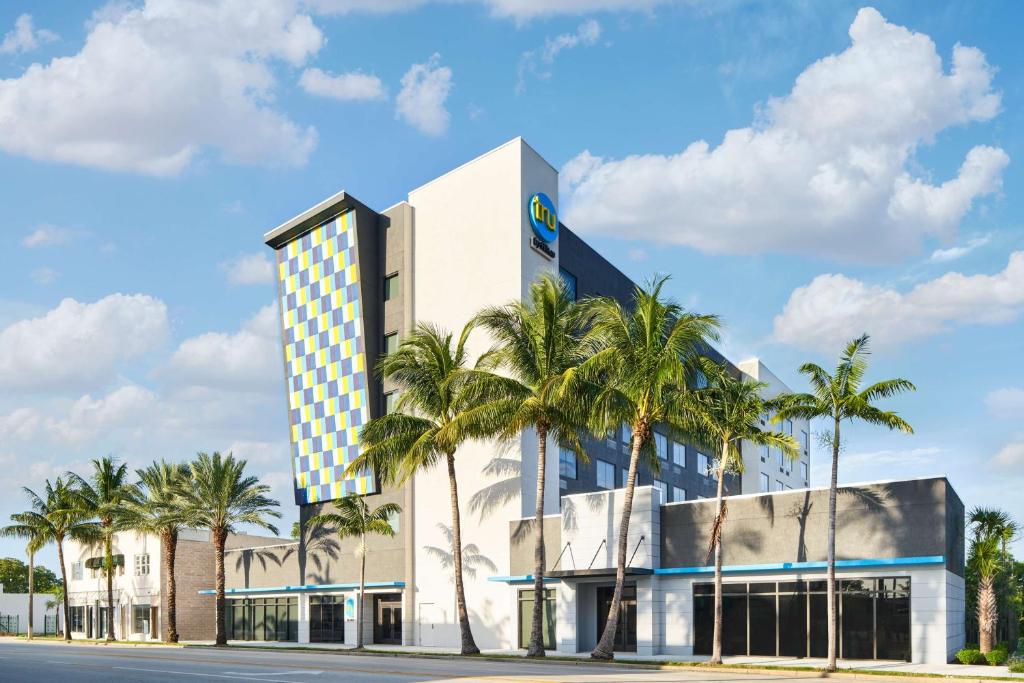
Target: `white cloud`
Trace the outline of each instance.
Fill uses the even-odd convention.
[[[145,430],[145,426],[158,416],[159,412],[154,409],[158,401],[157,395],[145,388],[135,385],[127,385],[112,391],[104,396],[95,399],[88,394],[75,401],[65,419],[48,421],[47,428],[50,433],[63,441],[74,443],[83,442],[97,437],[101,433],[120,428],[129,427]]]
[[[992,465],[1014,472],[1019,473],[1024,469],[1024,439],[1007,443],[992,459]]]
[[[985,245],[990,241],[990,236],[987,235],[970,239],[962,245],[952,247],[933,251],[929,259],[932,263],[943,263],[957,260]]]
[[[0,386],[25,391],[70,390],[100,386],[109,382],[120,365],[146,354],[164,341],[168,332],[167,310],[163,302],[150,296],[113,294],[93,303],[84,303],[68,298],[42,316],[18,321],[0,330]]]
[[[39,412],[31,408],[22,407],[14,410],[9,414],[0,416],[0,442],[7,443],[13,440],[27,441],[33,438],[43,421]]]
[[[306,92],[315,95],[343,101],[375,100],[386,99],[386,94],[383,84],[378,77],[360,72],[352,72],[334,75],[317,68],[308,68],[302,73],[299,84]]]
[[[75,234],[72,230],[47,224],[42,224],[28,234],[22,240],[22,245],[29,248],[64,245],[68,244],[73,238]]]
[[[253,284],[268,284],[274,282],[274,265],[264,252],[241,255],[231,261],[220,264],[222,269],[225,273],[229,283],[246,285]]]
[[[438,136],[446,132],[450,119],[450,114],[444,105],[452,87],[452,72],[450,68],[440,65],[440,54],[434,53],[426,63],[412,65],[401,79],[402,88],[396,99],[396,116],[427,135]]]
[[[37,284],[45,285],[53,283],[58,278],[59,274],[57,271],[49,267],[44,266],[33,270],[30,274],[31,279]]]
[[[210,332],[184,340],[173,354],[168,365],[169,375],[175,384],[242,391],[264,391],[282,387],[283,357],[281,347],[281,326],[276,303],[262,308],[235,333]]]
[[[992,275],[966,275],[956,272],[948,272],[940,277],[917,285],[906,294],[886,286],[873,285],[839,274],[820,274],[808,284],[793,291],[782,311],[774,320],[773,337],[776,341],[803,348],[833,352],[850,339],[867,331],[878,346],[896,346],[965,324],[1000,324],[1014,320],[1024,308],[1024,251],[1011,253],[1006,269]]]
[[[711,253],[791,252],[868,262],[890,261],[919,250],[926,237],[952,241],[965,214],[979,197],[999,192],[1008,157],[1002,149],[985,146],[971,148],[954,178],[935,184],[914,175],[916,149],[950,127],[991,120],[1000,110],[1000,94],[992,90],[993,69],[979,50],[957,44],[952,51],[952,67],[947,73],[930,37],[887,22],[875,9],[861,9],[849,29],[851,44],[844,52],[826,57],[804,69],[787,95],[771,99],[759,109],[752,127],[729,130],[716,148],[701,139],[673,155],[641,154],[614,160],[583,152],[566,164],[560,177],[563,215],[579,231],[686,245]]]
[[[34,30],[32,17],[28,14],[22,14],[17,18],[13,29],[4,35],[3,39],[0,43],[0,54],[13,54],[27,52],[34,50],[43,44],[53,42],[59,39],[57,33],[44,29]]]
[[[998,418],[1009,419],[1024,419],[1024,388],[1016,387],[1007,387],[992,391],[985,398],[986,405],[991,414]]]
[[[297,11],[295,0],[206,1],[202,0],[148,0],[140,7],[118,6],[94,18],[80,53],[29,66],[20,77],[0,81],[0,150],[41,160],[78,164],[98,168],[168,176],[182,172],[204,148],[217,149],[228,160],[241,163],[304,164],[316,143],[315,130],[297,125],[274,106],[275,79],[271,68],[277,61],[300,67],[325,41],[310,17]]]
[[[471,0],[488,9],[493,16],[501,18],[510,18],[521,22],[532,18],[562,15],[580,15],[603,11],[633,11],[648,12],[659,6],[684,4],[688,5],[703,4],[698,0]],[[316,11],[327,14],[372,13],[381,14],[413,10],[439,0],[311,0],[310,4]]]
[[[580,46],[593,46],[601,36],[601,26],[595,19],[588,19],[579,25],[576,31],[572,33],[564,33],[552,38],[547,38],[543,47],[537,50],[533,50],[522,53],[519,63],[516,92],[521,93],[525,91],[527,75],[532,75],[542,80],[548,80],[551,76],[550,69],[542,68],[541,64],[551,65],[562,51]]]

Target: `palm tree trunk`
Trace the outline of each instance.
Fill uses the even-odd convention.
[[[530,640],[527,653],[527,657],[545,657],[543,637],[544,580],[545,564],[544,533],[543,522],[546,464],[546,447],[547,425],[537,425],[538,449],[535,519],[534,582],[534,600]]]
[[[356,649],[361,650],[364,646],[363,623],[363,613],[365,594],[365,576],[366,554],[366,540],[364,535],[361,542],[359,592],[357,601],[356,618]]]
[[[717,474],[716,515],[714,521],[713,531],[715,535],[712,540],[714,544],[714,617],[712,653],[710,663],[715,664],[722,664],[722,630],[723,626],[722,591],[722,561],[723,557],[722,546],[723,501],[725,465],[728,454],[728,442],[723,444],[720,464]]]
[[[829,496],[827,544],[827,614],[828,656],[826,671],[831,672],[836,671],[837,663],[837,613],[836,598],[835,553],[836,518],[838,470],[838,464],[840,449],[840,420],[835,418],[832,445],[832,463]]]
[[[991,651],[995,642],[995,629],[997,617],[997,611],[994,580],[993,576],[979,577],[977,614],[979,625],[979,648],[984,655]]]
[[[456,478],[454,454],[447,454],[447,464],[449,480],[452,512],[452,547],[458,617],[461,637],[461,655],[478,654],[480,651],[474,641],[468,616],[464,590],[462,559],[461,526],[457,482]]]
[[[112,531],[109,531],[110,525],[110,521],[104,522],[107,527],[108,531],[105,538],[104,547],[106,575],[108,605],[106,637],[106,642],[114,642],[116,639],[114,629],[113,575]]]
[[[166,530],[161,534],[163,545],[164,569],[166,580],[165,630],[165,641],[171,643],[177,643],[180,638],[176,627],[176,580],[175,573],[176,547],[178,536],[177,530]]]
[[[212,531],[215,549],[215,645],[220,646],[226,646],[227,642],[224,622],[225,600],[224,552],[227,533],[222,529],[216,529]]]
[[[28,593],[29,597],[28,612],[27,635],[27,640],[32,640],[33,635],[34,595],[34,552],[28,551]]]
[[[62,592],[62,599],[64,610],[63,621],[64,619],[64,638],[65,642],[71,642],[70,614],[69,607],[68,584],[63,552],[63,538],[55,538],[56,542],[62,581],[64,588]]]
[[[591,659],[610,660],[614,657],[614,645],[625,575],[629,524],[634,494],[637,468],[641,446],[647,435],[647,427],[642,423],[634,425],[630,464],[628,472],[617,546],[616,582],[605,628],[597,645],[591,653]]]

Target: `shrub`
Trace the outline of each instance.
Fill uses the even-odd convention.
[[[979,650],[975,649],[970,649],[964,648],[957,652],[956,659],[962,664],[966,665],[975,663],[980,658],[985,661]]]
[[[1001,666],[1007,661],[1008,655],[1006,651],[1002,649],[994,649],[985,655],[988,664],[994,666]]]
[[[1024,657],[1019,657],[1015,656],[1008,661],[1009,671],[1012,673],[1024,673]]]

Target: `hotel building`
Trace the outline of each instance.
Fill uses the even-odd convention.
[[[420,473],[403,487],[382,487],[372,474],[348,479],[342,473],[358,452],[361,425],[393,408],[397,388],[371,371],[416,323],[428,321],[457,332],[481,308],[522,298],[540,273],[559,273],[578,298],[601,293],[628,303],[634,284],[557,218],[558,173],[519,137],[409,192],[406,200],[378,212],[342,191],[267,233],[264,240],[276,253],[296,501],[303,523],[342,496],[355,494],[401,505],[394,538],[371,538],[363,624],[366,641],[455,648],[459,641],[451,566],[449,492],[445,468]],[[943,661],[963,637],[963,507],[945,479],[851,487],[841,497],[840,531],[844,656]],[[744,444],[745,473],[727,478],[731,512],[725,533],[727,652],[758,654],[819,653],[826,507],[821,491],[808,489],[809,425],[799,421],[781,426],[802,444],[797,460]],[[631,557],[618,649],[643,654],[699,654],[708,648],[707,537],[713,506],[712,454],[657,433],[660,472],[641,471],[629,538]],[[629,435],[626,426],[587,440],[588,465],[550,443],[544,508],[550,588],[546,591],[548,647],[567,653],[591,649],[607,612]],[[512,449],[470,442],[457,453],[467,599],[475,640],[482,649],[514,649],[523,646],[532,602],[530,521],[535,504],[536,435],[527,431]],[[296,544],[234,549],[228,556],[229,638],[354,642],[353,597],[359,573],[354,542],[304,535]],[[734,364],[711,348],[709,356],[767,384],[771,395],[787,389],[758,359]],[[491,341],[480,331],[470,337],[471,353],[486,351]]]

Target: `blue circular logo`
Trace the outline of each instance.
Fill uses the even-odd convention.
[[[541,240],[548,243],[554,242],[558,234],[558,223],[557,212],[551,199],[545,193],[536,193],[530,197],[527,208],[531,226],[536,236]]]

